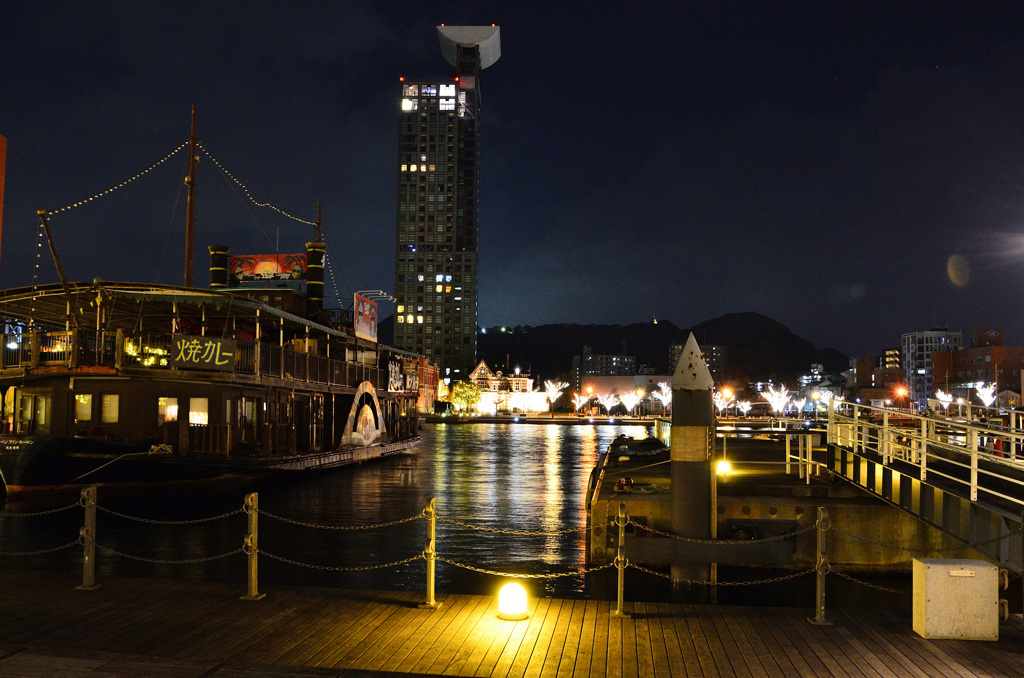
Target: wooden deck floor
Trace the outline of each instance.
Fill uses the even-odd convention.
[[[263,601],[240,601],[244,586],[159,580],[109,578],[98,591],[77,591],[74,577],[53,573],[0,570],[0,675],[166,675],[170,676],[367,675],[360,671],[470,676],[587,677],[773,676],[916,677],[1024,676],[1024,627],[1019,616],[1001,625],[999,642],[925,640],[913,633],[909,614],[831,611],[832,626],[812,626],[806,609],[703,606],[660,603],[632,604],[632,619],[611,619],[609,601],[542,599],[531,602],[529,620],[514,622],[497,620],[494,598],[469,595],[438,596],[443,605],[438,610],[418,609],[422,594],[280,587],[266,587]]]

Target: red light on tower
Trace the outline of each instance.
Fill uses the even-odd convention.
[[[404,76],[402,76],[399,78],[400,82],[404,82],[405,80]]]

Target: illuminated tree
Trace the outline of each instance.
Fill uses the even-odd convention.
[[[773,411],[777,414],[782,414],[790,398],[787,391],[784,386],[780,386],[777,392],[774,386],[768,386],[766,390],[761,392],[761,396],[767,400],[771,404]]]
[[[641,400],[641,396],[636,393],[626,393],[619,397],[619,401],[626,409],[628,413],[632,411]]]
[[[747,401],[737,401],[737,407],[745,417],[752,407],[751,402]]]
[[[601,396],[603,395],[596,396],[599,403],[604,406],[608,414],[610,415],[611,409],[617,405],[619,401],[617,396],[613,394],[610,394]]]
[[[671,404],[672,397],[671,390],[671,386],[669,382],[660,382],[658,388],[660,390],[652,391],[651,396],[661,402],[663,408],[667,411]]]
[[[948,408],[951,403],[953,398],[952,394],[947,393],[941,390],[940,390],[935,393],[935,398],[941,403],[944,408],[944,413],[948,412]]]
[[[549,402],[549,409],[553,411],[553,407],[556,400],[560,397],[561,391],[568,387],[568,384],[564,382],[556,382],[548,380],[544,382],[544,389],[548,396]]]
[[[793,400],[793,405],[796,411],[797,412],[802,414],[807,402],[807,398],[802,398],[798,400]]]
[[[451,388],[450,395],[450,402],[454,405],[457,410],[470,410],[480,399],[480,392],[479,388],[475,383],[463,380],[455,383]]]
[[[983,381],[976,384],[977,395],[984,405],[986,407],[991,407],[996,398],[995,390],[996,388],[996,383],[985,385]]]
[[[727,407],[734,401],[731,396],[731,392],[714,392],[713,399],[714,403],[720,414],[722,414]]]

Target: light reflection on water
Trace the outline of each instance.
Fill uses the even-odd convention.
[[[256,486],[120,497],[99,495],[99,505],[129,515],[161,520],[192,520],[240,509],[246,490],[259,491],[260,583],[423,591],[426,582],[423,560],[384,569],[338,572],[326,568],[371,567],[412,557],[424,551],[427,524],[422,519],[375,530],[318,529],[306,525],[341,526],[380,524],[419,514],[432,498],[437,498],[437,555],[455,562],[494,571],[534,574],[568,573],[583,569],[585,560],[585,489],[599,454],[617,435],[644,437],[644,427],[603,425],[445,424],[426,427],[420,451],[323,474],[263,481]],[[221,520],[183,525],[160,525],[127,520],[102,509],[98,517],[97,538],[97,577],[121,575],[246,583],[244,555],[188,564],[168,564],[113,555],[109,550],[152,560],[201,559],[239,549],[246,530],[246,516],[240,512]],[[75,509],[52,515],[29,518],[0,518],[0,551],[7,553],[40,550],[75,540],[83,511]],[[436,584],[438,593],[480,593],[495,590],[498,579],[439,561]],[[80,546],[45,554],[0,557],[0,566],[81,571]],[[526,582],[534,594],[576,597],[587,595],[586,577],[575,575]],[[545,532],[531,535],[497,533],[467,528],[458,523],[501,530]],[[8,512],[34,511],[44,507],[10,505]],[[274,519],[271,515],[305,523],[298,525]],[[304,568],[284,560],[312,565]]]

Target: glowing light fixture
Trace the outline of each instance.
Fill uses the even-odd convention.
[[[722,460],[717,463],[716,469],[716,473],[719,475],[728,475],[731,471],[731,465],[728,461]]]
[[[512,582],[504,585],[499,592],[498,603],[498,618],[506,620],[522,620],[528,618],[527,607],[527,597],[525,589],[521,584]]]

